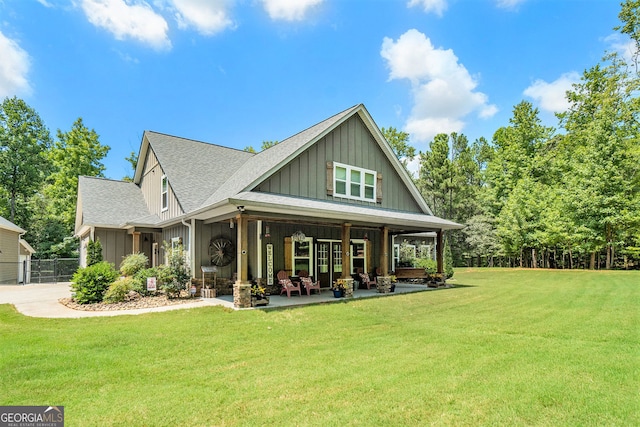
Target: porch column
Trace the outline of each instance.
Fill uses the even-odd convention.
[[[248,219],[242,214],[236,215],[237,229],[237,280],[234,285],[234,307],[243,308],[251,307],[251,285],[248,279]]]
[[[238,281],[247,282],[248,280],[248,221],[245,215],[238,214],[236,218],[237,226],[237,277]]]
[[[443,231],[439,230],[436,234],[436,250],[437,272],[439,274],[443,274],[444,270],[443,261]]]
[[[351,223],[344,223],[342,226],[341,238],[342,244],[342,279],[351,278],[351,273],[350,269],[351,264],[350,243],[350,233]]]
[[[382,227],[382,238],[380,256],[380,262],[381,276],[385,277],[388,276],[389,264],[389,238],[388,227]]]
[[[140,240],[141,232],[133,232],[132,235],[133,240],[132,249],[132,253],[139,253],[140,251]]]

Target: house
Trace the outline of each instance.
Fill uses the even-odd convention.
[[[29,277],[31,255],[36,251],[25,241],[20,237],[26,233],[26,231],[0,216],[0,284],[6,284],[29,283]]]
[[[149,131],[143,134],[133,183],[80,176],[76,218],[76,234],[80,239],[81,266],[86,263],[86,245],[89,239],[100,239],[105,259],[118,265],[125,255],[135,252],[145,252],[154,267],[164,260],[163,244],[184,246],[194,277],[198,277],[202,267],[215,267],[218,277],[234,281],[234,298],[252,279],[271,284],[277,271],[284,270],[294,276],[304,269],[327,286],[339,277],[348,277],[355,271],[377,272],[386,277],[392,264],[392,237],[403,233],[436,232],[438,269],[442,271],[442,235],[445,230],[461,228],[459,224],[434,216],[364,105],[359,104],[322,121],[257,154]]]

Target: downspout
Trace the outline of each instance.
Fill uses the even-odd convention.
[[[181,223],[189,229],[189,258],[191,273],[191,277],[194,278],[195,276],[195,252],[194,248],[195,232],[195,219],[191,219],[191,223],[187,223],[184,218],[181,218]]]

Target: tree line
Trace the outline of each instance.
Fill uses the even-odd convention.
[[[451,250],[455,265],[491,265],[558,268],[619,268],[638,267],[640,259],[640,166],[639,115],[640,111],[638,57],[640,45],[640,0],[623,2],[619,17],[622,23],[616,30],[630,37],[635,47],[630,61],[615,52],[605,54],[600,63],[584,71],[579,82],[567,92],[568,110],[558,115],[558,129],[544,126],[539,117],[539,110],[525,100],[515,106],[508,125],[497,130],[490,143],[483,137],[470,144],[465,136],[454,133],[436,135],[429,145],[429,151],[418,153],[419,171],[415,182],[435,214],[466,225],[465,229],[448,233],[447,244]],[[392,128],[382,131],[400,158],[413,160],[416,151],[408,144],[409,135]]]

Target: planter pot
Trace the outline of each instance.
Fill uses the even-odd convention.
[[[390,288],[390,292],[392,293],[395,292],[395,288],[396,286],[395,284],[391,284]]]
[[[333,293],[335,298],[339,298],[344,297],[344,290],[333,290]]]
[[[267,296],[259,296],[261,297],[252,296],[251,301],[251,303],[252,307],[263,306],[265,306],[269,304],[269,297]]]

